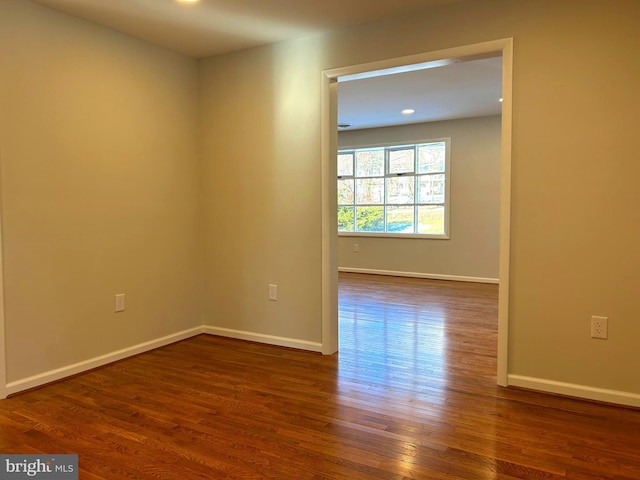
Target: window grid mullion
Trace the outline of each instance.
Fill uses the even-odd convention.
[[[418,205],[416,202],[418,195],[418,176],[414,174],[413,181],[413,233],[418,233]]]
[[[418,219],[419,221],[418,212],[418,208],[417,204],[419,187],[417,174],[418,170],[418,149],[417,145],[414,145],[414,196],[413,201],[414,199],[414,204],[413,209],[414,213],[413,234],[418,233]]]
[[[388,185],[387,179],[389,172],[389,148],[385,146],[385,169],[384,190],[384,204],[383,208],[384,228],[384,232],[388,232],[388,192],[387,183]]]

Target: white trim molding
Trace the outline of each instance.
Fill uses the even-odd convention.
[[[7,397],[8,393],[6,390],[6,361],[6,340],[5,317],[4,292],[4,269],[3,265],[4,253],[3,246],[4,224],[2,220],[4,217],[4,213],[2,199],[2,191],[3,183],[0,171],[0,399]],[[2,153],[0,150],[0,160],[2,157]]]
[[[499,285],[498,317],[497,384],[503,386],[507,385],[508,379],[509,327],[510,263],[511,226],[512,152],[512,95],[514,46],[512,37],[499,41],[503,59],[502,74],[502,93],[503,99],[502,106],[501,157],[500,218],[499,277],[501,281]]]
[[[12,382],[6,384],[2,399],[9,395],[59,380],[139,354],[183,340],[203,333],[203,327],[197,327],[180,332],[132,346],[90,359]]]
[[[321,178],[322,187],[321,198],[322,218],[321,241],[321,313],[322,353],[326,355],[335,354],[338,350],[338,270],[337,206],[337,164],[335,157],[337,150],[337,111],[338,107],[337,78],[330,78],[322,71],[321,78]]]
[[[499,284],[499,278],[477,277],[453,275],[412,272],[395,271],[359,268],[339,267],[339,272],[368,274],[377,275],[418,278],[442,280],[477,283]]]
[[[550,393],[585,399],[598,401],[634,407],[640,407],[640,394],[636,393],[612,390],[589,386],[568,383],[545,379],[512,374],[508,374],[508,385],[535,390],[546,393]]]
[[[303,340],[257,333],[239,330],[225,328],[212,326],[203,326],[203,333],[223,337],[251,341],[264,344],[293,348],[309,351],[322,353],[324,346],[320,343]]]

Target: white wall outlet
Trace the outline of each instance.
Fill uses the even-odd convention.
[[[269,300],[273,301],[277,301],[277,285],[273,284],[269,284],[269,294],[268,296]]]
[[[608,317],[592,316],[591,319],[591,338],[608,339]]]
[[[354,243],[353,246],[353,252],[355,253],[359,253],[360,249],[359,251],[359,245],[358,243]]]
[[[121,312],[125,311],[125,294],[116,294],[115,297],[115,312]]]

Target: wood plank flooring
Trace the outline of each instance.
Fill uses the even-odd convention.
[[[79,453],[81,479],[474,479],[640,479],[640,411],[496,386],[497,287],[492,285],[340,274],[340,355],[329,356],[203,335],[0,401],[0,453]]]

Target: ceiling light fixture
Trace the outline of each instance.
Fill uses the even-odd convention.
[[[404,115],[411,115],[415,113],[415,110],[413,109],[405,109],[400,112]]]
[[[499,102],[502,103],[503,102],[503,98],[499,98]]]
[[[194,4],[199,2],[201,0],[175,0],[179,3],[186,4]]]

